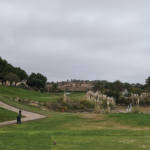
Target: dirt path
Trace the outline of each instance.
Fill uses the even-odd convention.
[[[24,117],[23,119],[22,117],[22,122],[28,122],[26,121],[36,120],[44,118],[46,118],[46,116],[35,113],[30,112],[22,110],[22,114]],[[17,112],[18,114],[19,110],[19,109],[6,104],[2,102],[0,102],[0,107],[1,107],[8,110],[15,112]],[[9,125],[12,124],[16,124],[16,120],[12,120],[12,121],[1,122],[0,125],[1,126]]]

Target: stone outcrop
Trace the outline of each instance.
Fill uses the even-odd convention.
[[[131,96],[129,98],[132,104],[135,105],[140,105],[140,101],[141,103],[142,101],[150,99],[150,93],[145,93],[147,92],[143,93],[139,94],[141,95],[131,93]]]
[[[91,101],[94,101],[96,106],[95,105],[96,110],[102,108],[102,106],[104,110],[105,108],[103,107],[104,103],[106,105],[106,109],[109,111],[111,110],[111,106],[114,106],[115,104],[115,99],[112,97],[108,97],[107,95],[103,94],[99,91],[95,92],[95,93],[91,91],[88,91],[86,95],[87,99]]]

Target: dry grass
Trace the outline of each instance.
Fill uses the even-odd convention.
[[[114,120],[107,117],[107,114],[99,114],[89,113],[85,114],[80,113],[76,114],[81,118],[81,121],[69,123],[64,125],[66,127],[73,130],[91,130],[108,129],[112,129],[117,130],[115,129],[119,130],[117,129],[127,130],[138,131],[143,130],[141,131],[146,130],[150,130],[150,127],[133,127],[129,125],[122,124],[118,122],[114,121]],[[84,118],[84,122],[83,120]]]
[[[150,113],[150,106],[147,106],[143,107],[145,106],[140,106],[139,108],[140,112],[146,113]]]

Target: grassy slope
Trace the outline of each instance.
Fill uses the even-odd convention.
[[[12,120],[15,120],[17,115],[17,113],[11,111],[1,108],[0,109],[0,122]]]
[[[57,150],[92,150],[127,150],[145,150],[150,149],[150,126],[149,128],[150,119],[149,115],[127,114],[116,114],[106,115],[84,114],[58,113],[42,111],[37,108],[34,108],[13,102],[9,101],[9,98],[6,98],[7,94],[6,92],[5,100],[12,105],[19,107],[24,107],[24,109],[31,110],[42,113],[48,115],[48,118],[40,120],[28,122],[21,125],[13,125],[1,128],[0,129],[0,149],[11,150],[21,149],[22,150]],[[53,141],[56,141],[57,145],[53,145]],[[20,92],[17,88],[16,93]],[[13,96],[10,93],[9,96]],[[3,98],[2,94],[0,98]]]
[[[29,99],[42,102],[52,101],[56,101],[57,100],[61,97],[63,97],[63,92],[61,93],[44,93],[32,91],[19,88],[14,87],[10,87],[0,86],[0,96],[14,97],[12,98],[19,97],[25,99]],[[74,94],[70,94],[69,97],[74,100],[78,100],[79,99],[84,98],[85,93],[72,93]]]
[[[10,87],[0,86],[0,95],[3,96],[15,97],[19,97],[21,98],[34,100],[39,101],[43,101],[41,102],[52,100],[57,100],[60,96],[61,94],[62,96],[62,93],[58,94],[54,94],[44,93],[37,92],[23,89],[14,87]]]

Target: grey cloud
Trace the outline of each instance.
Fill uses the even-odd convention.
[[[139,82],[143,83],[145,79],[150,73],[149,67],[150,65],[149,57],[150,53],[150,32],[149,28],[150,24],[149,16],[150,12],[149,8],[150,2],[147,0],[135,0],[131,1],[127,0],[126,1],[118,0],[109,1],[99,0],[52,0],[51,1],[47,0],[0,0],[0,55],[8,60],[12,64],[22,67],[28,71],[28,73],[32,72],[41,72],[48,76],[49,81],[54,80],[65,80],[71,78],[88,79],[92,80],[97,79],[103,80],[104,79],[112,81],[119,79],[119,80],[131,82]]]

